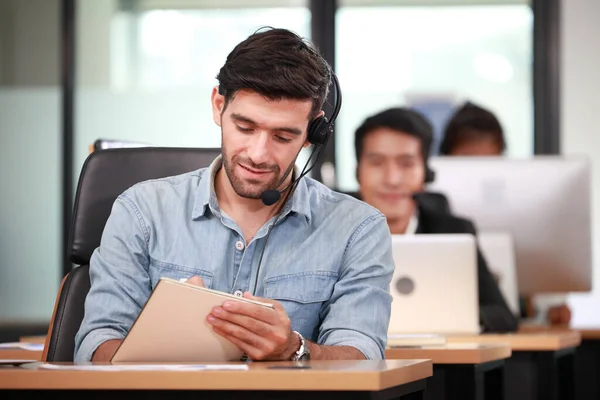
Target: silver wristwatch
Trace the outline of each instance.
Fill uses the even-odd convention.
[[[300,345],[299,349],[295,352],[291,359],[291,361],[306,361],[310,360],[310,352],[306,342],[302,335],[299,332],[295,331],[293,332],[299,337],[300,341]]]

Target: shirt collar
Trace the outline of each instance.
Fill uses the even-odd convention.
[[[406,236],[407,235],[413,235],[417,233],[418,225],[418,209],[415,208],[415,212],[411,215],[409,222],[405,231]]]
[[[222,166],[222,157],[220,154],[203,173],[197,188],[195,196],[195,201],[192,213],[192,219],[198,219],[205,216],[208,208],[216,217],[221,215],[215,190],[215,180],[216,174]],[[310,222],[311,215],[308,188],[306,183],[306,179],[302,178],[297,184],[295,189],[286,203],[282,211],[283,217],[291,212],[305,217],[306,222]],[[294,167],[293,178],[299,175],[298,167]]]

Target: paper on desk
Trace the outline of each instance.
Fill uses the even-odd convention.
[[[0,343],[0,349],[20,350],[41,351],[44,349],[44,344],[37,343],[23,342],[8,342],[6,343]]]
[[[85,364],[61,365],[47,363],[40,365],[39,369],[62,370],[104,371],[192,371],[215,370],[248,370],[248,364],[126,364],[101,365]]]

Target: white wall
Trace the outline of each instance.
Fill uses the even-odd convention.
[[[597,309],[600,304],[600,211],[600,139],[600,121],[599,117],[600,105],[600,47],[597,42],[600,35],[600,25],[597,20],[600,15],[600,0],[563,0],[561,12],[561,32],[562,38],[561,61],[561,129],[562,153],[567,154],[584,154],[589,156],[593,164],[592,176],[593,238],[594,266],[593,291],[588,294],[573,294],[569,296],[569,303],[573,310],[573,326],[600,325],[600,314]]]

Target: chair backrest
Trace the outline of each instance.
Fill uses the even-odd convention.
[[[118,140],[112,139],[97,139],[94,143],[92,147],[93,151],[97,151],[109,149],[120,148],[143,147],[147,147],[152,145],[145,143],[135,142]]]
[[[45,348],[45,361],[73,361],[74,351],[74,339],[84,316],[84,302],[90,287],[89,274],[89,263],[92,253],[99,245],[104,228],[116,198],[128,188],[140,182],[184,173],[208,166],[220,153],[219,148],[181,148],[142,147],[138,148],[123,148],[95,151],[88,156],[82,168],[76,192],[72,224],[70,229],[68,255],[70,259],[76,266],[63,280],[58,294]]]

